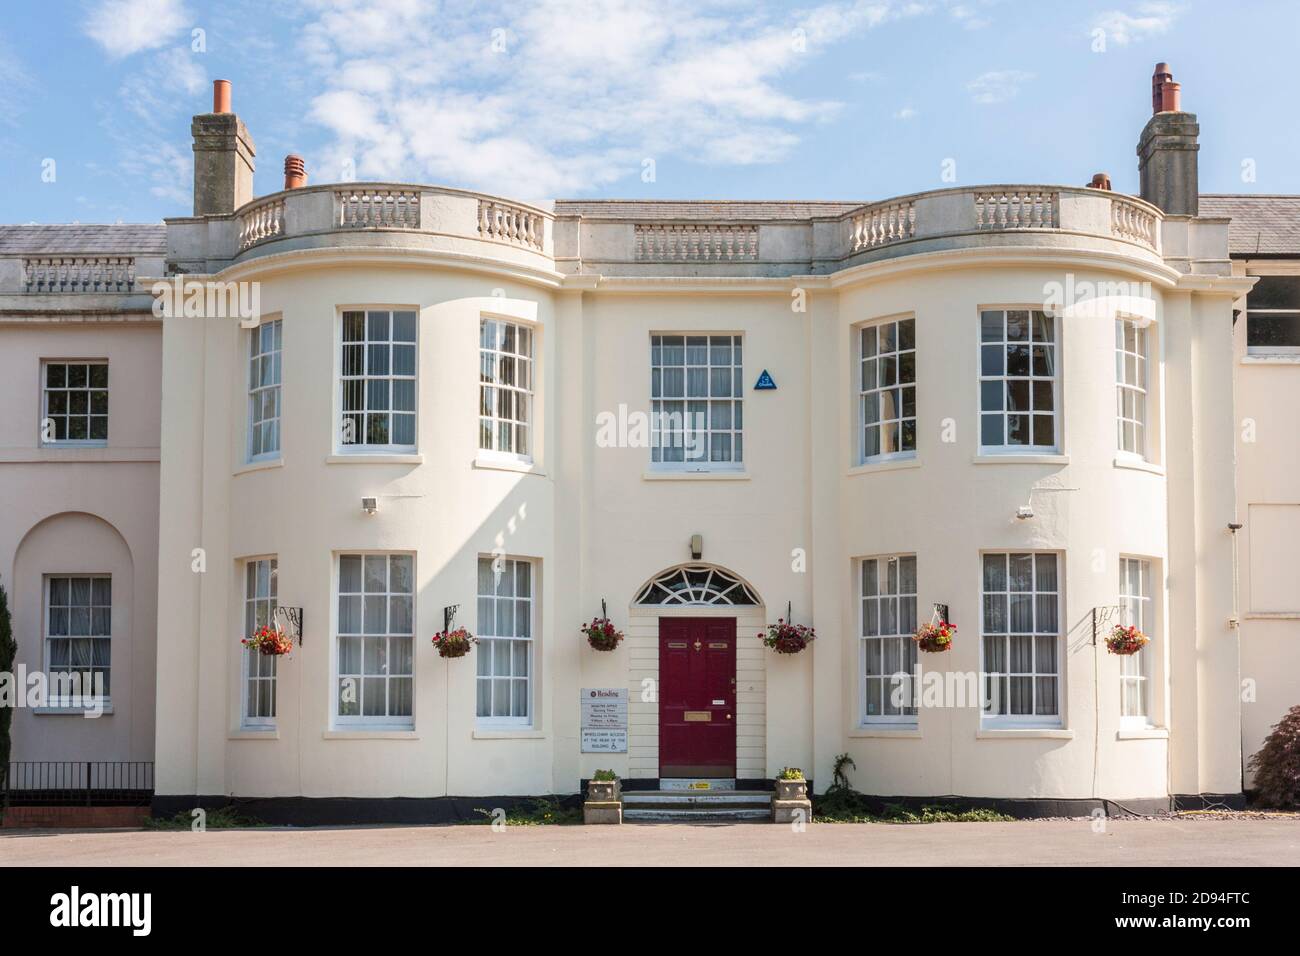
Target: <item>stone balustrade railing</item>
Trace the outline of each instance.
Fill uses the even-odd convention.
[[[417,189],[380,189],[357,187],[357,188],[335,188],[336,225],[343,228],[381,228],[419,230],[421,226],[421,191]]]
[[[867,207],[850,218],[850,247],[852,252],[860,252],[914,237],[916,232],[916,213],[914,201],[884,203]]]
[[[1025,190],[976,190],[973,195],[977,229],[997,230],[1014,229],[1050,229],[1059,227],[1059,193],[1055,191]]]
[[[758,260],[759,229],[753,225],[704,224],[636,224],[634,228],[635,259],[642,261],[681,262],[740,262]]]
[[[1144,204],[1140,205],[1124,197],[1111,196],[1111,222],[1112,232],[1115,236],[1139,243],[1154,251],[1159,251],[1159,221],[1154,211]]]
[[[135,286],[136,268],[134,257],[94,256],[54,256],[23,259],[24,291],[35,293],[91,293],[132,292]]]
[[[835,272],[854,262],[978,246],[1016,247],[1046,243],[1056,247],[1104,248],[1104,242],[1132,255],[1159,256],[1164,218],[1159,209],[1134,196],[1073,186],[987,185],[935,190],[858,205],[835,203],[787,204],[760,202],[709,203],[574,200],[557,203],[555,211],[467,190],[395,183],[347,183],[298,188],[254,200],[223,221],[201,219],[172,221],[169,230],[169,258],[183,271],[219,270],[235,258],[327,246],[420,249],[486,257],[556,272],[639,276],[721,274],[752,276]],[[44,288],[61,280],[43,277],[28,284]]]
[[[540,251],[543,247],[544,237],[544,219],[540,214],[524,207],[494,200],[480,199],[478,203],[478,234],[486,239],[523,245]]]
[[[246,207],[240,211],[238,218],[239,230],[239,250],[242,251],[260,242],[282,235],[285,229],[285,204],[283,198],[274,198]]]

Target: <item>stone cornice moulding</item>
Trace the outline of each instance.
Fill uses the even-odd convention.
[[[187,274],[181,277],[186,280],[252,281],[262,277],[297,270],[309,270],[345,265],[378,265],[405,268],[426,268],[439,265],[453,270],[485,273],[549,289],[560,289],[566,277],[555,270],[544,270],[474,254],[413,247],[394,246],[390,247],[336,247],[314,248],[273,253],[230,265],[213,275]]]

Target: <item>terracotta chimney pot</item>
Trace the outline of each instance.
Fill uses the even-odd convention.
[[[1087,188],[1099,189],[1110,191],[1112,188],[1111,181],[1108,174],[1104,172],[1100,172],[1093,175],[1091,182],[1087,184]]]
[[[306,185],[307,181],[304,158],[296,154],[290,154],[285,157],[284,164],[284,190],[290,190],[300,188]]]
[[[229,80],[219,79],[214,81],[213,88],[213,114],[226,114],[232,112],[231,103],[231,84]]]
[[[1161,112],[1181,112],[1180,103],[1180,84],[1171,80],[1165,82],[1161,88]]]

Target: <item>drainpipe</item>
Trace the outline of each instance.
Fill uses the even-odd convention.
[[[1239,557],[1237,532],[1244,526],[1240,523],[1232,522],[1227,527],[1232,536],[1232,614],[1228,622],[1228,626],[1233,629],[1238,629],[1240,625],[1239,590]]]

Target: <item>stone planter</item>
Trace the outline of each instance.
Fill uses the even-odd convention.
[[[583,805],[584,824],[622,824],[621,780],[616,779],[612,781],[589,781],[587,787],[587,795]]]
[[[784,780],[779,778],[775,782],[775,792],[773,802],[773,823],[811,822],[812,814],[811,802],[807,795],[807,779]]]

